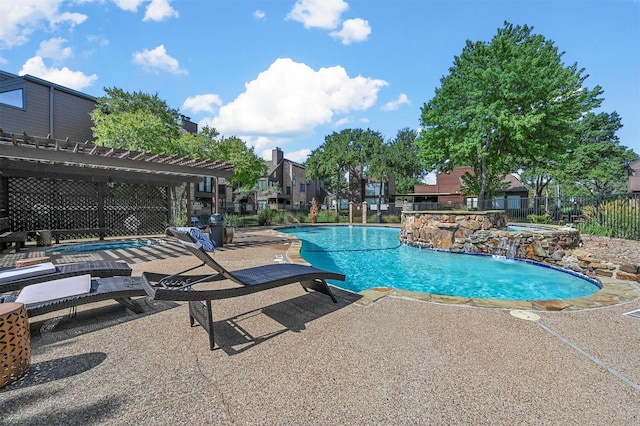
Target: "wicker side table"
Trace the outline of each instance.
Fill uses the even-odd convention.
[[[18,379],[28,372],[31,360],[30,335],[28,319],[26,310],[23,303],[12,302],[0,304],[0,388]]]

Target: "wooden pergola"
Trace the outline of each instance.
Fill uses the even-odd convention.
[[[5,190],[0,189],[0,217],[8,217],[9,194],[6,188],[6,180],[14,178],[29,178],[89,182],[96,183],[100,192],[101,188],[112,187],[116,182],[137,185],[152,185],[165,187],[169,190],[187,184],[187,201],[190,212],[194,194],[194,184],[201,182],[205,177],[228,178],[232,176],[234,166],[230,163],[111,148],[97,145],[90,142],[75,142],[57,139],[4,132],[0,128],[0,178],[5,181]]]

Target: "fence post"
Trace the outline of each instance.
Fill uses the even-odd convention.
[[[362,223],[365,224],[367,223],[367,202],[365,201],[363,201],[362,206]]]
[[[349,223],[352,224],[353,224],[354,208],[354,204],[351,200],[349,203]]]

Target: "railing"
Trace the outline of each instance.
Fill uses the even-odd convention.
[[[538,197],[529,199],[529,207],[525,209],[505,209],[511,222],[531,222],[561,224],[569,223],[575,225],[581,232],[586,233],[629,239],[640,240],[640,194],[613,194],[601,197],[587,196]]]

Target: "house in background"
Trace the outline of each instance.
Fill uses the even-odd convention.
[[[628,178],[628,192],[635,194],[640,194],[640,159],[638,159],[633,162],[630,165],[631,174]]]
[[[449,172],[436,174],[436,184],[415,185],[413,194],[403,195],[404,199],[411,195],[414,203],[421,203],[421,209],[440,209],[477,208],[478,201],[477,196],[462,196],[463,183],[462,178],[467,172],[473,174],[473,167],[457,167]],[[528,207],[528,191],[514,175],[507,175],[504,180],[510,186],[504,191],[504,195],[492,197],[490,209],[519,209]]]
[[[26,133],[31,136],[49,137],[60,139],[67,139],[78,142],[93,141],[93,134],[91,128],[93,124],[90,114],[95,107],[97,99],[89,95],[28,75],[19,76],[0,70],[0,130],[11,133]]]
[[[268,173],[267,177],[259,180],[258,184],[258,188],[264,190],[277,187],[279,189],[277,193],[266,191],[257,194],[257,209],[265,208],[291,210],[305,209],[310,200],[307,186],[306,167],[303,165],[285,158],[283,151],[277,147],[272,150],[272,156],[271,160],[265,160],[268,167]]]

